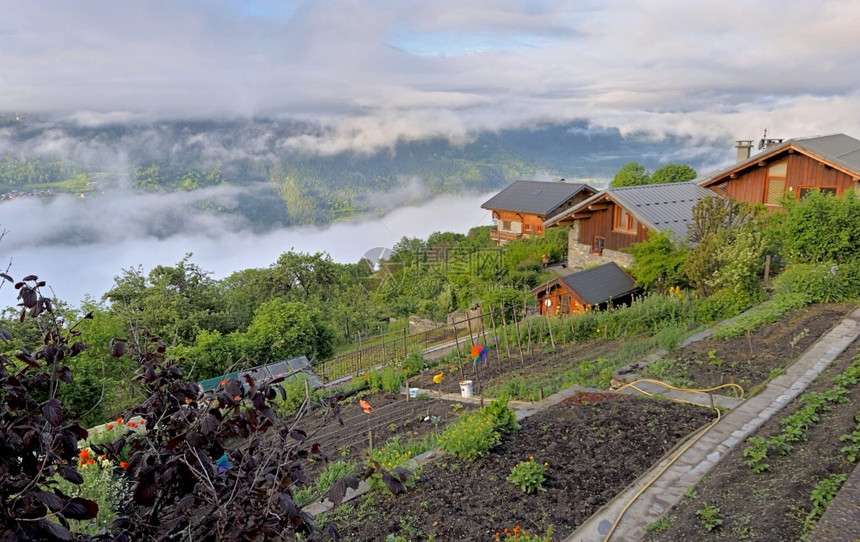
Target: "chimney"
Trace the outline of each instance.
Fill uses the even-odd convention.
[[[750,158],[751,152],[753,145],[753,140],[737,140],[735,145],[737,150],[737,163],[742,162]]]

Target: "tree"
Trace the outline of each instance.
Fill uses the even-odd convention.
[[[656,290],[661,293],[666,293],[669,287],[685,285],[687,280],[682,269],[690,253],[685,242],[672,238],[669,232],[663,231],[650,235],[647,241],[636,243],[631,247],[631,253],[634,258],[634,264],[630,272],[636,280],[637,284],[647,290]]]
[[[696,178],[697,174],[695,170],[689,166],[685,165],[670,163],[654,171],[650,180],[650,184],[678,182],[684,182],[692,180]]]
[[[325,359],[334,353],[334,332],[327,322],[323,320],[321,312],[302,303],[289,302],[277,297],[259,307],[245,337],[244,345],[246,353],[250,356],[257,357],[260,363],[275,361],[301,355],[314,359]]]
[[[312,296],[325,299],[332,296],[332,288],[337,283],[339,272],[337,264],[333,262],[327,253],[319,252],[313,254],[305,253],[298,253],[290,251],[282,254],[272,268],[274,281],[283,292],[291,291],[291,298],[306,301],[310,300]]]
[[[634,161],[627,164],[621,167],[614,177],[609,186],[613,188],[649,184],[650,180],[650,175],[645,167]]]

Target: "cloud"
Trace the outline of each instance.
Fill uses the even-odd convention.
[[[831,0],[816,3],[768,0],[735,6],[715,1],[642,0],[620,3],[538,0],[442,0],[418,3],[389,0],[328,0],[243,3],[159,0],[129,4],[96,0],[84,3],[0,2],[3,23],[0,32],[0,104],[14,111],[60,115],[86,126],[159,118],[228,116],[300,118],[321,129],[287,139],[281,144],[329,155],[347,149],[363,153],[392,146],[399,140],[442,135],[461,142],[480,130],[495,130],[542,120],[565,121],[586,116],[594,125],[620,128],[625,135],[646,130],[656,135],[727,136],[766,124],[787,137],[855,128],[860,106],[855,75],[860,67],[860,43],[856,38],[860,12],[854,2]]]
[[[0,263],[15,278],[34,273],[47,282],[59,298],[76,305],[87,295],[98,298],[113,286],[113,280],[123,269],[141,267],[147,272],[158,265],[174,266],[186,253],[193,253],[192,261],[218,279],[242,269],[268,267],[284,252],[291,250],[303,252],[326,252],[340,263],[356,263],[368,251],[378,247],[391,248],[403,236],[425,238],[434,231],[468,232],[473,227],[490,224],[490,215],[479,206],[492,194],[472,194],[442,197],[415,205],[404,206],[378,217],[364,217],[323,228],[310,226],[272,229],[262,233],[256,232],[232,215],[216,215],[193,211],[193,204],[218,198],[220,204],[227,205],[248,188],[218,187],[186,194],[156,195],[136,195],[120,193],[84,200],[67,197],[47,201],[34,198],[22,198],[3,203],[0,231],[8,231],[0,242]],[[14,293],[0,288],[0,307],[14,304]],[[411,190],[420,192],[420,183],[415,179]]]

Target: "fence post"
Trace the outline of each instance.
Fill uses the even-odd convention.
[[[408,355],[407,334],[407,328],[404,328],[403,331],[404,354],[404,360]]]

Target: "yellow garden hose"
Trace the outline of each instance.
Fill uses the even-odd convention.
[[[671,466],[691,447],[714,426],[721,420],[721,410],[713,405],[705,405],[687,400],[668,397],[668,399],[679,403],[695,405],[714,409],[717,415],[715,420],[697,433],[695,437],[682,447],[678,453],[644,486],[631,498],[621,511],[603,541],[608,542],[618,525],[621,519],[633,503]],[[637,383],[644,382],[652,383],[673,390],[685,392],[699,392],[704,393],[728,387],[738,388],[741,398],[743,397],[744,391],[742,387],[734,383],[724,384],[713,388],[697,389],[690,389],[678,388],[661,381],[648,379],[640,379],[621,387],[617,391],[629,387],[648,396],[655,395],[635,386]]]

